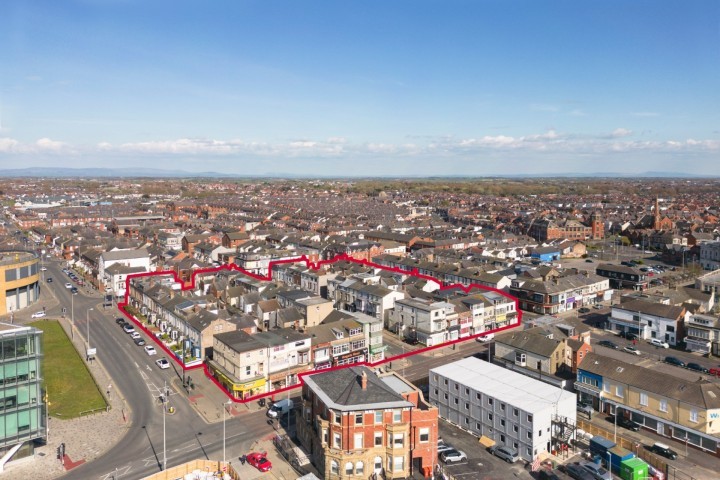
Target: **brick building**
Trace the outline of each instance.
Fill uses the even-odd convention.
[[[370,478],[373,474],[382,479],[406,478],[419,473],[428,477],[437,461],[438,410],[425,401],[420,391],[396,373],[392,372],[378,375],[366,367],[350,367],[306,376],[302,393],[302,409],[296,421],[298,437],[303,447],[310,453],[311,459],[323,478],[338,479]]]

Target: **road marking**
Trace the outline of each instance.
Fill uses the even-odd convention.
[[[130,471],[132,467],[129,465],[124,467],[116,469],[116,470],[108,473],[100,477],[102,480],[113,479],[118,478],[118,477],[127,475]]]
[[[148,376],[146,373],[141,370],[140,369],[140,374],[142,379],[146,381],[147,381],[149,377]]]

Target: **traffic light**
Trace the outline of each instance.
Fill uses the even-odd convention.
[[[61,452],[62,450],[60,446],[58,446],[57,449],[57,459],[61,459],[62,458],[62,454]]]

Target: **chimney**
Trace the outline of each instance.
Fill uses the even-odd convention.
[[[367,386],[367,375],[365,371],[362,371],[360,378],[361,388],[364,390],[366,390]]]

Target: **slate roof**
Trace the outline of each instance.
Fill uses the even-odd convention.
[[[631,312],[637,312],[668,319],[679,320],[682,316],[685,309],[682,307],[671,305],[667,305],[638,299],[626,302],[613,306],[615,308]]]
[[[314,393],[320,397],[329,408],[345,411],[409,407],[414,404],[407,401],[398,393],[367,367],[360,366],[343,368],[326,372],[309,375],[304,377],[306,384]],[[361,382],[361,375],[364,371],[367,377],[367,384],[366,389],[362,389]]]
[[[715,409],[720,408],[720,385],[707,381],[698,375],[688,374],[688,377],[696,380],[691,380],[656,371],[650,371],[646,368],[590,352],[582,362],[578,369],[591,373],[643,390],[654,393],[705,409]]]
[[[496,338],[496,344],[503,344],[514,348],[545,357],[550,357],[563,341],[548,338],[544,335],[525,332],[519,332],[500,336]]]
[[[149,257],[149,252],[144,248],[134,250],[122,250],[107,252],[103,252],[100,257],[105,261],[122,260]]]

